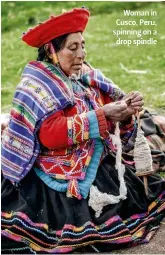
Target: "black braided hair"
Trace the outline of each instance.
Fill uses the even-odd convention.
[[[67,34],[60,36],[52,40],[51,41],[52,45],[53,44],[55,51],[56,52],[60,51],[64,46],[67,38],[68,34]],[[38,49],[38,54],[37,61],[42,61],[47,59],[48,63],[49,62],[51,62],[51,61],[49,58],[48,60],[46,54],[44,47],[44,45],[42,46]]]

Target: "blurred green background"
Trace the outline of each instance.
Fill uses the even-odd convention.
[[[29,60],[37,59],[37,49],[28,46],[18,38],[22,35],[22,32],[42,21],[46,20],[52,14],[56,15],[61,13],[63,9],[69,10],[74,7],[88,7],[91,13],[91,19],[84,35],[86,40],[86,48],[88,53],[87,60],[95,67],[101,69],[104,74],[115,82],[120,87],[127,92],[134,90],[138,90],[143,93],[145,100],[145,105],[162,113],[165,113],[165,27],[164,23],[165,11],[165,4],[160,2],[151,3],[145,2],[84,2],[56,2],[44,1],[40,2],[36,1],[14,2],[15,1],[7,2],[1,2],[2,41],[1,39],[2,47],[2,83],[1,87],[2,91],[2,112],[8,112],[11,106],[13,96],[15,88],[19,81],[24,67]],[[117,28],[116,19],[129,20],[134,20],[138,21],[141,17],[124,17],[123,9],[138,10],[155,10],[159,14],[155,17],[144,17],[145,20],[155,20],[157,24],[158,35],[153,38],[158,41],[157,45],[142,45],[138,46],[132,45],[128,47],[127,45],[116,45],[116,38],[113,34],[113,30]],[[121,68],[121,64],[129,70],[145,70],[146,74],[129,73]],[[135,29],[155,29],[155,26],[142,26]],[[122,26],[123,29],[131,29],[131,26]],[[127,36],[121,36],[121,38],[127,39]],[[150,36],[146,36],[142,39],[150,38]]]

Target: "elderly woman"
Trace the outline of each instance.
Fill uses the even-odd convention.
[[[123,158],[123,167],[119,174],[115,167],[115,157],[118,146],[114,144],[114,131],[118,122],[123,149],[128,146],[129,142],[136,132],[136,119],[132,116],[137,112],[142,110],[143,98],[139,92],[132,92],[126,95],[100,72],[85,62],[85,41],[82,33],[85,29],[89,16],[89,11],[84,8],[78,8],[57,16],[53,16],[48,20],[24,34],[22,38],[28,45],[39,48],[37,61],[32,61],[28,63],[23,72],[21,81],[17,86],[10,115],[10,123],[3,133],[2,146],[2,170],[3,174],[2,189],[2,253],[68,253],[76,251],[87,252],[108,252],[114,249],[147,242],[158,227],[165,214],[163,203],[165,199],[165,183],[158,175],[154,174],[148,178],[148,197],[145,193],[143,180],[135,174],[134,162]]]

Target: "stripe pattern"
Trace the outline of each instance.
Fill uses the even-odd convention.
[[[66,82],[63,81],[59,82],[59,71],[55,70],[58,75],[52,74],[48,68],[43,64],[41,62],[33,61],[26,66],[23,73],[21,82],[18,84],[13,101],[13,106],[10,113],[10,120],[9,127],[4,131],[2,142],[2,169],[4,176],[14,182],[19,182],[31,169],[39,153],[40,147],[36,134],[41,124],[47,116],[48,117],[51,113],[62,109],[69,105],[73,105],[70,95],[71,93]]]
[[[70,252],[79,247],[95,244],[104,243],[112,247],[117,244],[126,244],[129,246],[148,242],[154,234],[158,228],[159,223],[163,218],[165,210],[165,192],[163,192],[155,201],[150,204],[148,211],[141,214],[136,214],[123,221],[118,215],[110,218],[101,225],[96,225],[91,221],[86,222],[84,225],[78,227],[71,224],[65,224],[63,229],[55,230],[50,229],[46,223],[34,223],[25,213],[17,212],[2,212],[2,235],[24,245],[21,249],[14,248],[9,250],[1,250],[7,253],[16,251],[21,253],[23,250],[28,249],[33,253],[65,253]]]
[[[18,84],[13,101],[13,106],[11,110],[9,127],[5,130],[2,141],[2,171],[5,177],[9,179],[13,182],[18,182],[26,176],[33,166],[40,151],[40,145],[37,136],[37,132],[45,119],[53,113],[59,110],[62,110],[68,106],[72,106],[75,104],[74,99],[72,85],[75,82],[65,75],[60,68],[48,63],[32,61],[25,68],[23,73],[21,82]],[[106,92],[115,100],[119,99],[125,94],[110,81],[105,78],[99,70],[94,69],[89,73],[81,76],[82,84],[86,84],[98,90],[98,88]],[[88,140],[89,134],[87,131],[89,124],[86,117],[84,119],[84,132],[83,136]],[[72,143],[73,137],[69,137],[71,143]],[[74,136],[75,141],[78,137]],[[72,126],[69,130],[73,130]]]

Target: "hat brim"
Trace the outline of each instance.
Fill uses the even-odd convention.
[[[36,47],[38,48],[55,38],[56,38],[65,34],[67,34],[79,32],[83,32],[85,29],[88,22],[89,16],[90,14],[88,10],[83,8],[74,8],[73,10],[62,14],[57,16],[51,16],[51,18],[44,22],[38,25],[30,30],[22,36],[22,40],[32,47]]]

